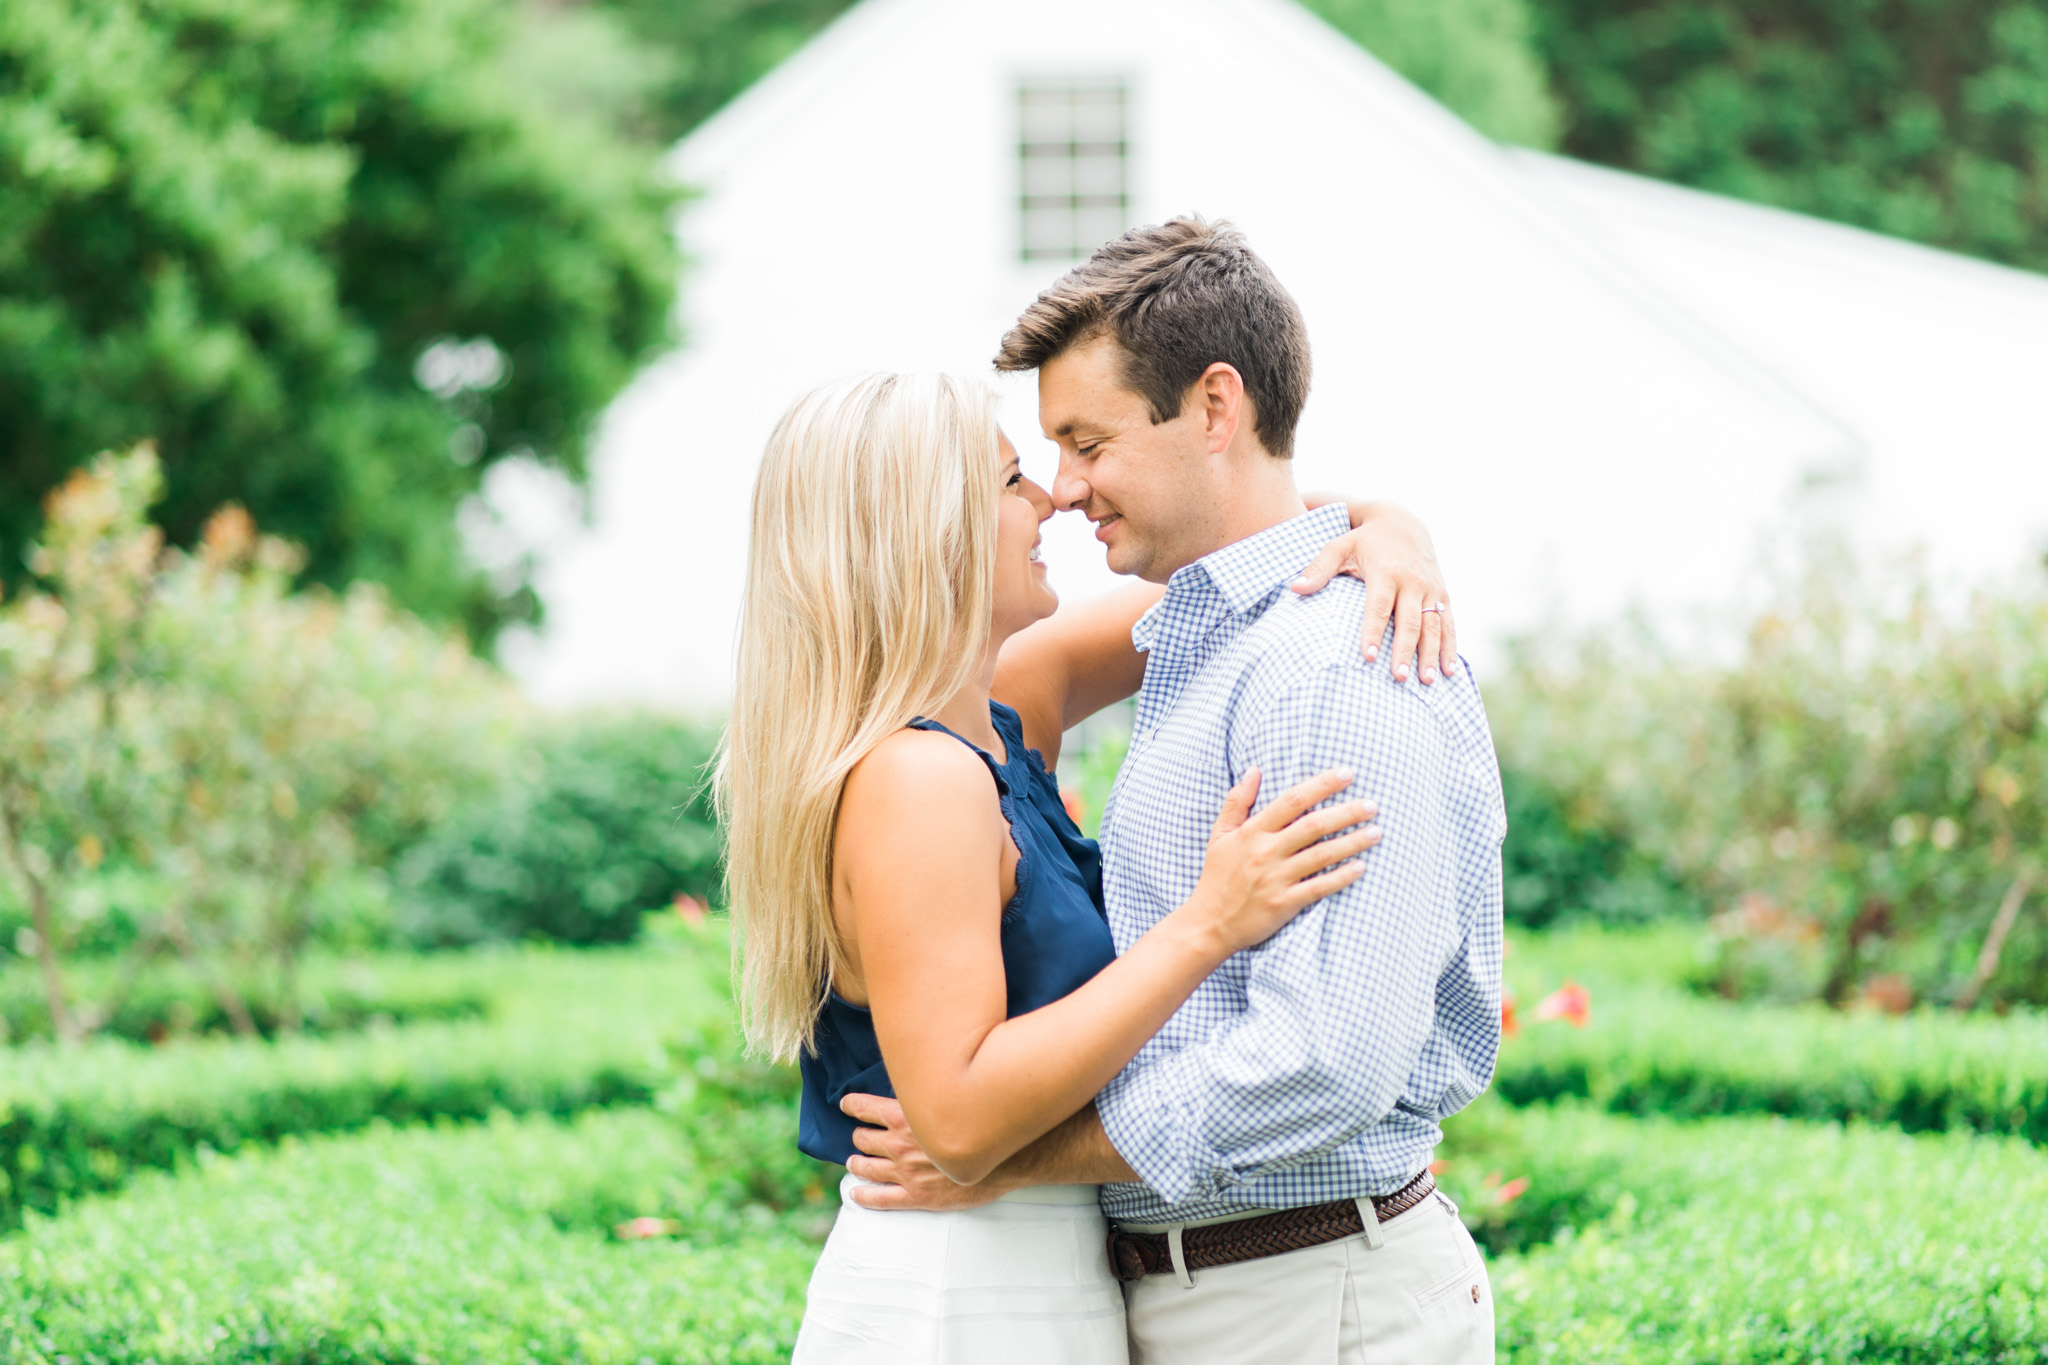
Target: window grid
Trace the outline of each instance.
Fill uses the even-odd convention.
[[[1027,84],[1019,87],[1020,239],[1023,260],[1079,260],[1127,228],[1130,200],[1128,179],[1127,88],[1121,84]]]

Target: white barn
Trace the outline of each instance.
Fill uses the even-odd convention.
[[[1315,350],[1315,381],[1297,445],[1302,485],[1397,498],[1420,510],[1436,532],[1469,648],[1484,666],[1494,641],[1557,613],[1724,600],[1765,535],[1798,519],[1801,488],[1833,487],[1830,506],[1885,542],[1922,538],[1957,572],[2012,564],[2048,537],[2048,280],[1785,214],[1496,146],[1288,0],[867,0],[677,147],[675,171],[702,193],[683,217],[685,348],[644,373],[607,416],[595,461],[590,523],[543,546],[547,633],[510,651],[514,666],[541,699],[716,706],[728,693],[753,460],[781,408],[816,382],[875,367],[986,373],[999,335],[1037,290],[1114,231],[1189,211],[1235,220],[1302,304]],[[1110,581],[1085,522],[1057,517],[1046,539],[1056,585],[1071,596]],[[1005,424],[1035,475],[1050,473],[1029,381],[1005,380]],[[513,537],[543,538],[532,480],[505,468],[489,490]]]

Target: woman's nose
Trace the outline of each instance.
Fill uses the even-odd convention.
[[[1027,477],[1022,482],[1023,494],[1036,511],[1038,521],[1042,523],[1050,518],[1056,510],[1051,497],[1045,489]]]

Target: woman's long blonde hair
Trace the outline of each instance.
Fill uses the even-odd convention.
[[[755,486],[734,708],[718,766],[717,798],[727,831],[727,888],[737,930],[734,943],[743,1027],[750,1047],[785,1062],[810,1047],[824,987],[846,964],[831,908],[833,838],[844,779],[856,763],[912,718],[938,709],[968,681],[986,646],[992,617],[998,497],[995,396],[983,385],[946,376],[879,373],[820,388],[795,403],[769,438]]]

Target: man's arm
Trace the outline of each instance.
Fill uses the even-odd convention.
[[[856,1094],[847,1096],[841,1108],[866,1126],[854,1129],[854,1142],[860,1150],[847,1164],[851,1173],[878,1184],[854,1190],[855,1202],[872,1209],[951,1209],[979,1207],[1014,1189],[1048,1184],[1128,1182],[1137,1178],[1135,1173],[1110,1144],[1093,1105],[1083,1109],[1010,1158],[985,1180],[969,1187],[949,1180],[924,1154],[895,1099]]]
[[[1096,1101],[1107,1135],[1149,1188],[1170,1204],[1207,1195],[1313,1159],[1385,1120],[1399,1099],[1434,1030],[1439,977],[1460,941],[1457,852],[1459,755],[1423,694],[1392,682],[1382,670],[1356,663],[1328,666],[1268,701],[1244,708],[1245,737],[1229,758],[1280,774],[1343,757],[1358,770],[1357,790],[1379,804],[1385,836],[1360,880],[1311,908],[1265,943],[1246,952],[1245,1011],[1217,1025],[1196,1045],[1151,1061],[1142,1058],[1109,1082]]]

